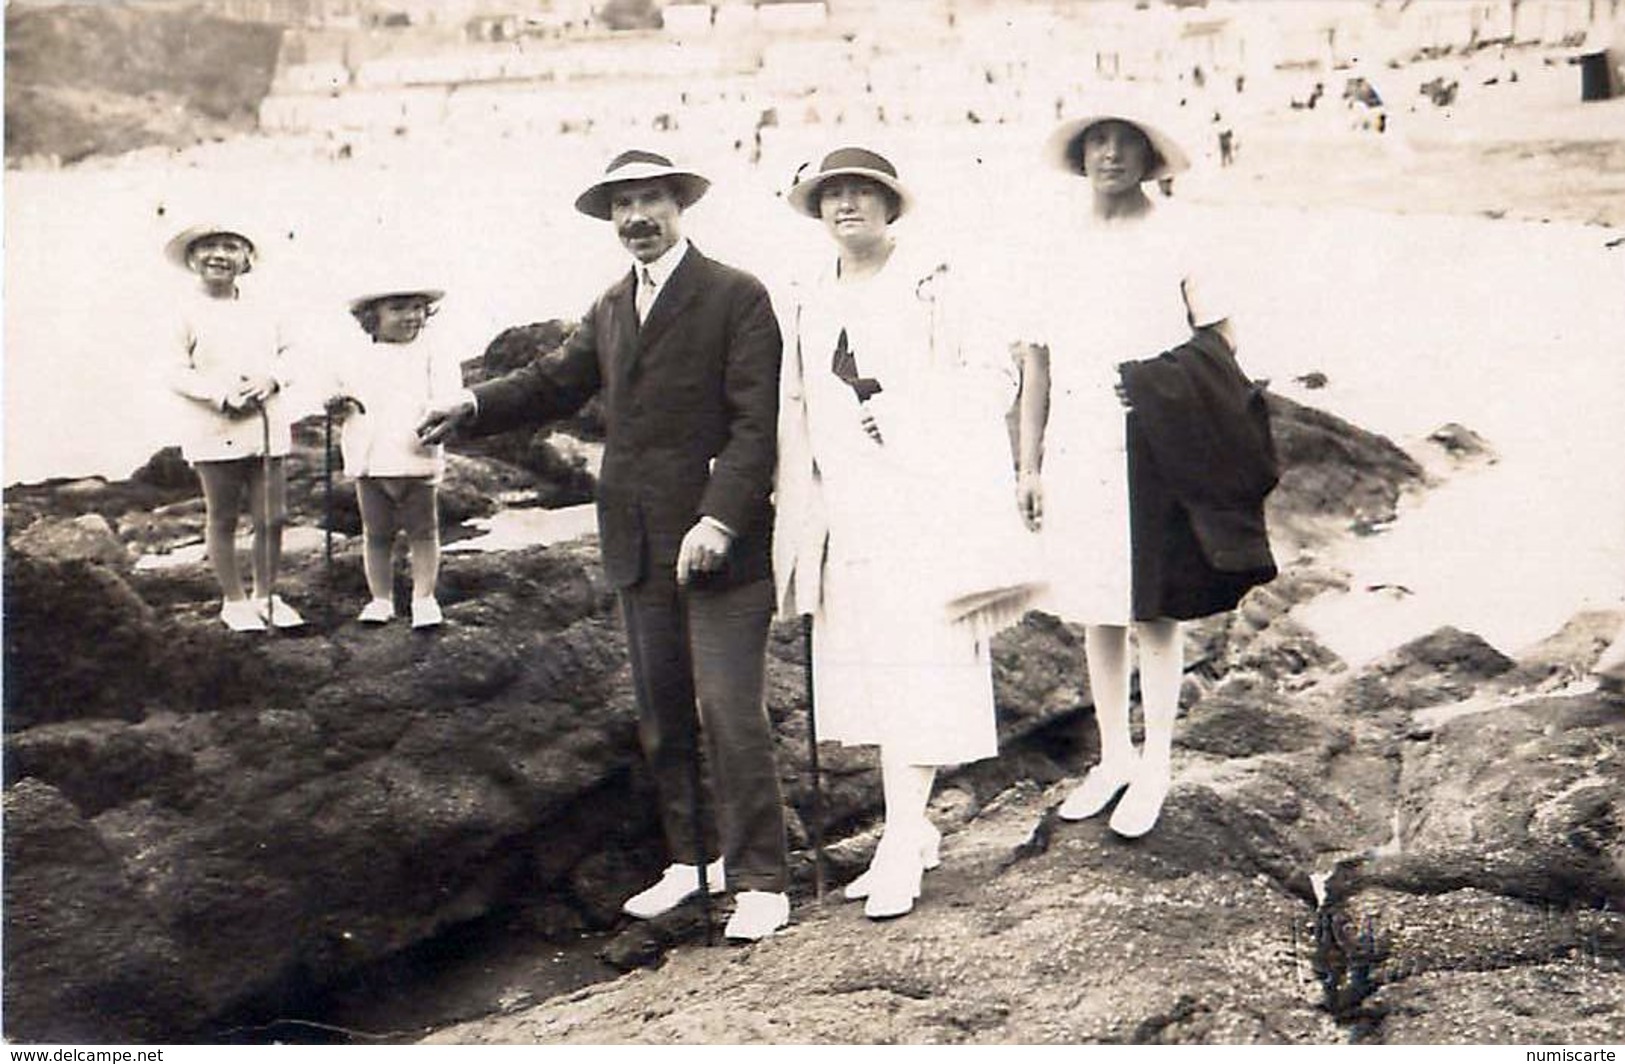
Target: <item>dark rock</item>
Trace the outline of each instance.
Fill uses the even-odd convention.
[[[1272,429],[1282,468],[1280,483],[1268,501],[1267,513],[1273,536],[1289,532],[1296,538],[1317,539],[1310,527],[1330,521],[1344,528],[1358,522],[1371,523],[1392,520],[1401,491],[1423,484],[1423,468],[1390,440],[1364,431],[1326,412],[1307,407],[1272,393],[1269,397]]]
[[[1363,714],[1408,710],[1466,699],[1483,684],[1511,670],[1515,663],[1477,635],[1445,627],[1404,645],[1378,661],[1351,682],[1349,693],[1350,706]]]
[[[1406,746],[1399,792],[1401,820],[1400,851],[1367,870],[1372,881],[1411,892],[1430,894],[1469,886],[1540,904],[1621,908],[1625,903],[1625,806],[1625,768],[1598,752],[1616,748],[1625,733],[1625,722],[1607,700],[1594,695],[1575,698],[1533,698],[1450,719],[1437,728],[1430,742]]]
[[[183,456],[179,446],[170,446],[157,451],[141,466],[130,475],[132,481],[168,491],[184,491],[191,493],[201,490],[196,472]]]
[[[1392,1044],[1601,1045],[1617,1042],[1625,1007],[1625,973],[1616,965],[1599,966],[1588,958],[1574,957],[1543,964],[1492,970],[1430,972],[1382,989],[1373,1000],[1384,1009],[1383,1039]]]
[[[20,555],[38,560],[94,562],[119,570],[127,570],[134,561],[107,520],[99,514],[91,513],[72,518],[42,517],[12,537],[10,547]]]
[[[28,779],[7,788],[5,795],[4,1003],[8,1038],[30,1041],[93,1043],[167,1041],[204,1018],[205,1005],[188,987],[182,959],[170,933],[126,876],[123,863],[73,805],[49,785]]]
[[[1228,758],[1292,752],[1323,746],[1332,741],[1335,729],[1320,721],[1289,711],[1286,700],[1271,697],[1261,690],[1245,696],[1232,685],[1203,700],[1199,708],[1186,712],[1184,723],[1176,734],[1176,742],[1182,747]]]
[[[7,731],[43,722],[93,716],[137,719],[151,696],[164,685],[160,665],[166,641],[151,610],[119,575],[107,567],[80,560],[53,561],[12,554],[5,569],[6,624],[4,681]]]

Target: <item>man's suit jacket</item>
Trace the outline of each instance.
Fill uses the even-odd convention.
[[[764,286],[753,276],[708,258],[690,246],[640,328],[634,306],[635,280],[630,272],[598,298],[566,344],[552,355],[474,388],[478,410],[470,431],[484,434],[568,416],[601,390],[605,399],[606,443],[597,498],[602,552],[607,579],[617,590],[630,587],[652,573],[673,573],[681,539],[701,515],[710,515],[736,533],[724,570],[696,577],[696,587],[734,586],[770,577],[771,495],[775,460],[781,333]]]

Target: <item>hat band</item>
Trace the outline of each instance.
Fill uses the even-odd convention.
[[[669,169],[674,168],[672,160],[657,153],[636,149],[632,149],[623,152],[615,157],[609,164],[605,171],[606,176],[614,174],[618,170],[632,165],[641,163]]]
[[[820,173],[844,169],[863,169],[881,172],[894,179],[897,179],[897,171],[891,162],[882,156],[866,149],[849,147],[835,150],[826,155],[820,166]]]

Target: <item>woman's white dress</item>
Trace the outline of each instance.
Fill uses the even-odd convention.
[[[910,764],[959,764],[997,754],[991,667],[985,631],[950,616],[948,601],[983,584],[996,561],[976,553],[1000,518],[1018,534],[1010,447],[1002,416],[1014,397],[1014,373],[1005,352],[967,352],[953,339],[943,303],[949,280],[930,260],[907,260],[900,249],[877,275],[855,283],[839,283],[833,264],[808,284],[797,286],[786,353],[784,424],[806,437],[788,442],[780,462],[794,467],[804,448],[810,450],[811,491],[785,490],[781,475],[779,536],[803,544],[789,561],[782,544],[776,555],[781,587],[794,575],[799,611],[813,614],[814,697],[819,738],[850,744],[880,744]],[[834,353],[843,329],[860,377],[878,379],[883,390],[867,402],[883,436],[878,444],[862,428],[863,409],[852,387],[833,372]]]
[[[1063,262],[1047,264],[1044,307],[1037,315],[1036,337],[1050,348],[1050,398],[1041,469],[1043,500],[1042,539],[1047,586],[1033,605],[1077,623],[1123,625],[1131,623],[1131,552],[1126,439],[1126,410],[1116,393],[1121,363],[1154,357],[1189,340],[1193,325],[1209,325],[1229,316],[1217,302],[1200,261],[1206,257],[1184,211],[1154,201],[1150,214],[1126,221],[1103,221],[1087,213],[1068,230],[1069,250]]]

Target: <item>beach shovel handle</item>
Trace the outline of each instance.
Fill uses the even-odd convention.
[[[264,552],[262,563],[267,576],[267,586],[264,590],[267,604],[267,615],[265,629],[268,636],[275,634],[275,583],[272,565],[272,503],[273,499],[272,480],[271,432],[268,408],[262,400],[258,405],[262,434],[262,528],[255,538],[259,550]]]

